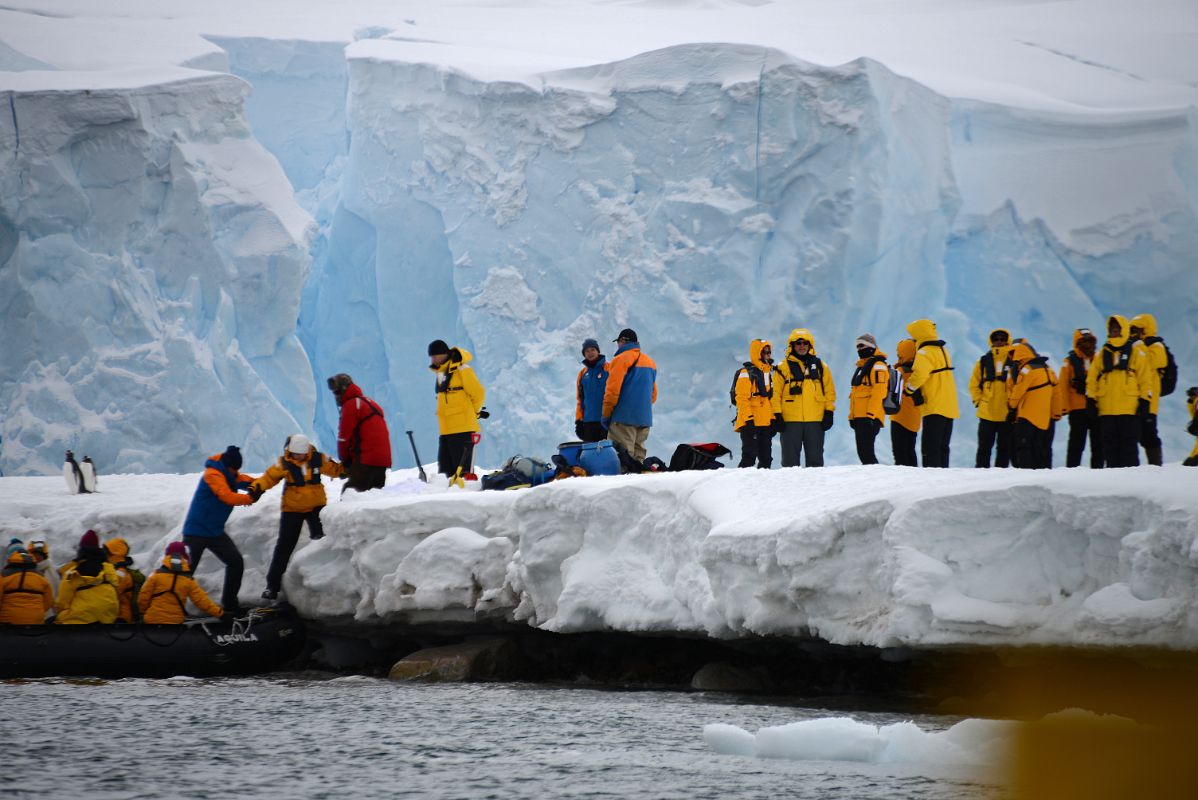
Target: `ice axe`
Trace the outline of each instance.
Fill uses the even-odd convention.
[[[427,475],[423,469],[421,460],[418,454],[412,430],[406,430],[413,452],[417,467],[419,471],[419,479],[423,482],[427,483],[428,481]]]

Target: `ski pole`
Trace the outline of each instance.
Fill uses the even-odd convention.
[[[422,463],[419,456],[414,439],[413,432],[414,431],[408,430],[406,432],[411,444],[414,456],[419,472],[419,477],[421,481],[427,483],[428,479],[426,474],[422,467]]]

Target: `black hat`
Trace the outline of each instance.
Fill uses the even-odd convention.
[[[1187,390],[1187,396],[1192,397],[1198,394],[1198,386],[1194,387],[1189,387]]]
[[[622,339],[631,342],[639,342],[636,332],[632,329],[626,328],[621,330],[617,338],[612,341],[618,342]]]
[[[443,355],[449,355],[450,349],[445,341],[439,339],[431,342],[428,346],[428,356]]]
[[[238,446],[231,445],[226,448],[221,457],[222,464],[234,470],[239,470],[243,464],[242,455]]]

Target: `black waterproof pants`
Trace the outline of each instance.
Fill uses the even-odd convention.
[[[191,555],[190,564],[193,574],[197,571],[203,554],[208,549],[226,566],[220,604],[225,611],[232,611],[240,608],[238,598],[244,570],[244,560],[234,541],[225,533],[218,537],[185,536],[184,541]]]
[[[892,421],[890,430],[894,463],[898,466],[908,466],[915,467],[919,466],[917,456],[916,443],[918,435],[916,431],[912,431],[897,423]]]
[[[744,424],[739,431],[742,445],[742,456],[738,466],[742,468],[756,466],[762,469],[769,469],[772,464],[772,446],[773,430],[770,426],[761,427],[751,424]]]
[[[1012,424],[1006,421],[998,422],[979,418],[977,437],[977,450],[975,464],[976,468],[989,468],[992,449],[998,444],[995,454],[994,467],[1005,468],[1011,465],[1011,454]]]
[[[474,446],[471,432],[441,435],[439,440],[438,463],[438,471],[442,474],[452,477],[460,466],[463,476],[470,471],[472,454]]]
[[[1048,439],[1049,431],[1040,429],[1026,419],[1019,419],[1014,423],[1015,433],[1015,446],[1013,464],[1016,468],[1029,469],[1041,469],[1050,468]]]
[[[950,460],[950,447],[953,424],[953,419],[942,415],[926,415],[922,419],[921,453],[924,468],[945,468],[949,466]]]
[[[373,466],[354,463],[348,467],[348,479],[342,487],[342,494],[348,489],[353,489],[362,492],[377,488],[383,488],[386,482],[387,468],[380,466]]]
[[[1159,436],[1157,414],[1147,414],[1140,417],[1140,444],[1145,450],[1146,461],[1153,465],[1162,465],[1162,442]]]
[[[824,430],[822,422],[788,422],[784,424],[781,436],[781,459],[783,467],[800,466],[801,463],[809,467],[822,467],[824,463]]]
[[[1112,415],[1100,416],[1099,421],[1104,461],[1107,467],[1114,468],[1139,466],[1140,418],[1134,414],[1129,415]]]
[[[854,431],[857,454],[861,464],[877,464],[878,460],[875,451],[875,443],[877,435],[881,428],[881,424],[879,420],[867,417],[850,419],[850,425]]]
[[[308,512],[282,512],[280,520],[278,536],[266,578],[267,589],[276,593],[281,589],[281,582],[299,538],[304,522],[308,521],[309,535],[312,540],[323,538],[324,534],[320,515],[321,507]]]
[[[1080,409],[1069,412],[1069,434],[1067,448],[1067,467],[1080,467],[1084,450],[1088,438],[1090,447],[1090,467],[1096,469],[1104,467],[1097,415],[1091,409]]]

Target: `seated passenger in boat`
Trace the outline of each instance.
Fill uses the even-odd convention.
[[[0,624],[39,625],[44,623],[46,614],[54,606],[54,598],[49,582],[37,572],[35,558],[22,548],[10,552],[0,576]]]
[[[131,623],[140,619],[140,610],[136,603],[137,594],[145,580],[145,576],[133,566],[133,559],[129,554],[130,547],[123,538],[113,538],[104,543],[109,561],[113,566],[119,577],[118,593],[120,606],[118,616],[120,622]]]
[[[118,593],[119,577],[107,558],[107,553],[100,545],[99,539],[94,530],[88,530],[81,538],[75,559],[63,574],[56,605],[58,615],[55,622],[62,624],[114,623],[120,610]]]
[[[191,570],[186,547],[183,542],[172,542],[167,546],[161,567],[148,577],[138,593],[138,604],[142,613],[142,622],[149,624],[182,624],[186,618],[186,603],[189,598],[204,614],[220,618],[223,614],[223,609],[211,599],[191,576]]]
[[[47,543],[43,540],[30,540],[26,548],[33,557],[36,563],[36,571],[49,582],[54,595],[57,596],[60,579],[59,573],[54,569],[49,557],[49,549]]]

